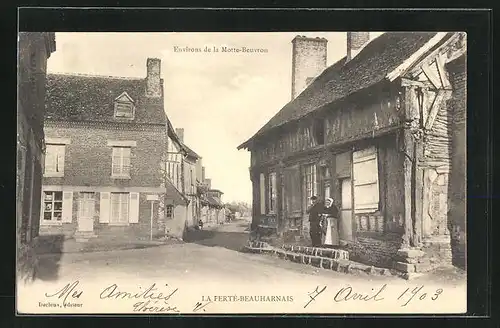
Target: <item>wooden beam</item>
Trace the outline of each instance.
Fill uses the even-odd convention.
[[[403,78],[405,77],[401,78],[401,86],[405,87],[408,86],[413,86],[422,87],[422,88],[426,86],[426,85],[424,82],[420,81],[412,80],[408,78]]]
[[[448,49],[448,47],[452,44],[453,44],[459,40],[460,36],[457,32],[456,34],[452,36],[447,40],[440,46],[435,49],[431,52],[426,55],[421,61],[408,69],[407,73],[413,76],[417,75],[421,69],[422,65],[431,63],[436,57],[437,56],[442,53],[447,53]]]
[[[440,77],[441,83],[444,89],[451,89],[451,84],[449,80],[447,72],[445,68],[444,57],[444,55],[440,54],[436,59],[436,63]]]
[[[439,89],[437,93],[436,97],[431,107],[429,114],[425,123],[425,129],[429,131],[432,127],[434,123],[436,116],[439,111],[444,100],[448,98],[451,94],[450,90]]]
[[[435,89],[438,89],[442,88],[441,80],[440,77],[431,70],[429,64],[426,64],[422,65],[422,70],[426,76],[433,85]]]
[[[467,44],[466,41],[466,33],[462,32],[458,32],[457,36],[455,41],[447,52],[445,58],[444,56],[444,60],[445,64],[454,60],[458,58],[466,53]]]

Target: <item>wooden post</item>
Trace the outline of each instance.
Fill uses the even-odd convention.
[[[350,169],[351,191],[351,209],[352,235],[352,239],[354,242],[357,238],[358,233],[357,235],[358,230],[356,217],[355,194],[355,190],[354,185],[355,187],[354,167],[353,156],[355,149],[354,145],[351,149],[350,160]]]
[[[281,161],[277,168],[276,173],[276,190],[277,224],[277,232],[278,236],[282,234],[283,229],[284,217],[283,191],[284,181],[284,172],[283,170],[284,166]]]
[[[417,123],[416,129],[418,126],[419,115],[415,90],[415,86],[407,86],[405,89],[404,114],[405,125],[403,133],[403,150],[404,194],[404,231],[403,242],[404,246],[414,246],[415,221],[415,170],[415,142],[413,134],[414,125]]]

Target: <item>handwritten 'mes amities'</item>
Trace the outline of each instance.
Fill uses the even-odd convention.
[[[156,283],[154,283],[143,291],[141,286],[138,292],[132,293],[134,292],[120,291],[117,284],[113,284],[105,288],[99,295],[100,299],[138,299],[142,300],[133,304],[134,312],[174,312],[178,313],[179,311],[176,306],[172,306],[168,303],[177,292],[179,288],[171,289],[167,283],[163,287],[171,290],[161,292],[156,286]]]

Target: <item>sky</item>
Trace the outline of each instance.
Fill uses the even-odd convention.
[[[297,35],[324,37],[328,40],[328,67],[346,55],[346,32],[210,33],[94,33],[73,32],[69,33],[56,33],[56,52],[48,59],[47,72],[74,73],[132,77],[146,77],[146,58],[161,58],[161,75],[164,80],[165,112],[175,128],[184,128],[184,142],[202,157],[203,164],[206,168],[206,177],[212,179],[212,187],[224,191],[223,202],[244,201],[250,203],[252,190],[249,176],[250,154],[247,150],[237,150],[238,146],[252,136],[291,99],[291,91],[292,39]],[[224,46],[268,49],[266,53],[181,52],[175,51],[175,47],[184,48],[220,48]],[[382,33],[371,32],[372,39]]]

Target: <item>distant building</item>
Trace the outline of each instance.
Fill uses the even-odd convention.
[[[205,223],[213,223],[217,224],[225,222],[226,215],[225,208],[222,198],[223,192],[217,189],[213,189],[211,183],[211,179],[205,177],[205,171],[203,167],[203,180],[204,182],[200,188],[202,189],[201,202],[201,220]]]
[[[45,148],[44,137],[45,84],[47,60],[56,49],[55,33],[43,33],[21,32],[18,36],[18,91],[17,126],[16,209],[17,232],[19,268],[25,273],[31,274],[32,270],[29,257],[30,252],[38,234],[43,165]]]
[[[237,148],[251,151],[251,179],[253,187],[252,228],[262,234],[293,243],[298,236],[308,241],[309,225],[306,209],[311,196],[334,197],[341,210],[339,237],[354,259],[380,266],[395,267],[403,271],[427,270],[431,258],[439,264],[451,262],[450,246],[456,258],[464,255],[465,229],[465,141],[466,42],[464,33],[410,33],[388,32],[371,41],[368,32],[351,32],[347,34],[347,56],[326,68],[326,39],[297,36],[292,42],[293,74],[292,99],[253,136]],[[420,265],[406,264],[408,248],[425,254]]]

